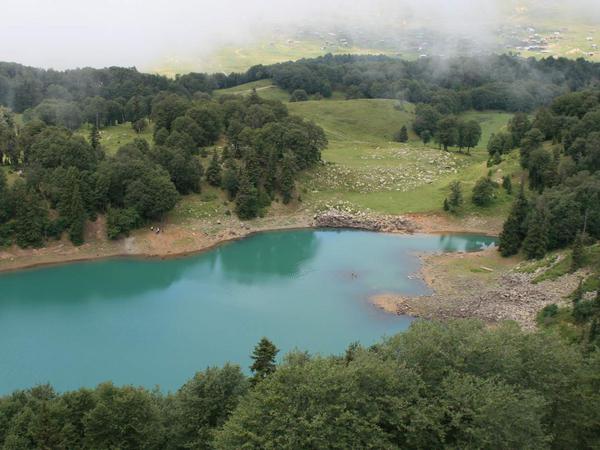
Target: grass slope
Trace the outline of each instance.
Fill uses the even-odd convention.
[[[490,208],[478,208],[470,203],[470,192],[476,181],[488,172],[485,162],[487,158],[486,145],[490,135],[504,127],[511,115],[499,112],[467,112],[463,117],[478,121],[482,127],[483,139],[470,156],[453,152],[444,152],[431,145],[425,146],[410,132],[410,142],[403,144],[392,142],[392,136],[403,124],[410,128],[413,118],[413,105],[405,103],[402,110],[395,109],[396,101],[379,99],[363,99],[342,101],[313,101],[289,104],[290,112],[311,120],[323,127],[329,140],[329,146],[322,155],[327,164],[305,175],[301,182],[305,199],[319,206],[339,204],[358,209],[370,209],[377,212],[397,214],[412,212],[428,212],[440,210],[451,181],[461,180],[465,196],[464,214],[504,215],[513,199],[499,189],[497,201]],[[496,168],[493,178],[500,181],[503,174],[518,172],[518,162],[513,156]]]
[[[152,124],[143,132],[138,134],[132,129],[130,121],[116,126],[106,127],[100,130],[101,144],[107,155],[114,155],[120,147],[132,141],[136,138],[141,138],[145,139],[149,142],[152,142],[153,130]],[[81,135],[88,139],[90,134],[91,126],[92,125],[86,124],[76,131],[76,133]]]
[[[270,100],[278,100],[286,103],[289,99],[289,94],[275,85],[270,79],[265,79],[240,85],[230,88],[217,90],[213,93],[218,96],[227,94],[232,95],[249,95],[253,89],[263,98]]]
[[[465,202],[461,215],[504,216],[513,199],[499,188],[497,200],[488,208],[475,207],[470,201],[471,191],[476,181],[488,172],[486,145],[490,135],[505,127],[510,115],[505,113],[490,111],[465,113],[463,118],[477,120],[482,127],[483,139],[470,156],[453,151],[445,152],[431,144],[424,146],[410,130],[409,142],[401,144],[392,141],[393,134],[405,124],[409,130],[414,117],[414,105],[405,102],[400,108],[396,100],[375,99],[338,100],[334,99],[287,103],[289,111],[323,127],[329,140],[329,146],[323,153],[324,164],[301,175],[298,187],[303,208],[318,209],[335,206],[393,214],[440,212],[451,182],[457,180],[462,181]],[[232,208],[221,194],[209,189],[199,196],[185,196],[171,216],[178,222],[199,218],[220,217]],[[138,136],[126,123],[101,130],[101,142],[108,154],[114,154],[119,147],[139,137],[152,141],[152,127]],[[254,88],[262,97],[283,100],[288,98],[287,93],[276,87],[267,79],[231,88],[217,91],[216,94],[248,95]],[[517,155],[511,155],[501,165],[494,168],[493,178],[499,182],[504,174],[515,174],[513,184],[517,185],[519,169]],[[88,137],[90,128],[84,127],[77,132]]]
[[[223,46],[218,48],[209,55],[173,57],[156,63],[149,68],[150,71],[164,75],[173,76],[177,74],[202,71],[212,73],[221,72],[225,73],[238,72],[243,72],[254,65],[260,64],[267,65],[304,58],[311,58],[321,56],[328,53],[337,54],[379,54],[386,53],[386,50],[361,46],[324,45],[324,41],[312,39],[291,39],[282,33],[270,36],[263,37],[257,41],[237,46]]]

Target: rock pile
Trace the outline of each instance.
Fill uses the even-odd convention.
[[[362,212],[356,213],[351,213],[342,211],[335,209],[331,209],[327,211],[314,216],[314,226],[324,228],[347,228],[385,232],[394,232],[413,233],[416,229],[416,225],[411,221],[403,216],[381,215],[375,215]]]

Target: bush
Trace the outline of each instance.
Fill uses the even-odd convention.
[[[478,206],[489,206],[492,202],[495,196],[495,192],[496,184],[488,177],[484,177],[478,180],[473,189],[472,200],[473,203]]]
[[[290,102],[295,102],[306,101],[309,99],[306,91],[302,89],[297,89],[292,92],[290,99]]]
[[[408,133],[407,128],[406,126],[402,126],[402,127],[399,131],[394,134],[394,140],[397,142],[404,143],[408,141]]]
[[[49,238],[60,239],[64,231],[67,230],[69,224],[66,218],[62,217],[58,217],[58,218],[49,222],[46,230],[46,234]]]
[[[512,182],[510,176],[504,176],[502,182],[502,186],[508,195],[512,194]]]
[[[12,243],[12,237],[14,233],[14,222],[8,222],[4,224],[0,224],[0,247],[7,246]]]
[[[147,127],[148,123],[146,119],[139,119],[131,124],[133,130],[138,134],[142,133]]]
[[[541,310],[540,315],[542,319],[546,318],[550,318],[554,317],[558,314],[559,310],[558,306],[555,304],[551,304],[546,306]]]
[[[590,318],[595,315],[598,311],[598,306],[595,301],[591,300],[583,300],[575,303],[573,310],[573,318],[579,323],[585,322]]]
[[[121,236],[128,236],[130,231],[138,226],[140,222],[140,218],[135,208],[125,208],[121,209],[115,208],[109,208],[107,215],[107,235],[109,239],[115,239]]]

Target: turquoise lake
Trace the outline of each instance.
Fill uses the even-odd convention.
[[[295,348],[323,354],[341,354],[353,340],[369,345],[407,328],[412,319],[383,313],[368,302],[369,295],[386,292],[425,294],[429,288],[411,275],[419,271],[417,252],[475,251],[494,243],[494,238],[469,235],[396,235],[344,230],[301,230],[263,233],[223,245],[209,252],[179,259],[163,260],[116,259],[27,270],[0,275],[0,395],[41,383],[50,383],[59,391],[94,386],[103,380],[174,391],[199,370],[231,361],[247,370],[253,345],[264,335],[281,349],[280,356]]]

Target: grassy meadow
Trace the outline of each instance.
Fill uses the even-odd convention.
[[[439,149],[433,142],[425,145],[412,133],[411,126],[414,116],[414,105],[386,99],[367,99],[341,100],[339,93],[327,99],[291,103],[287,102],[289,95],[269,80],[262,80],[216,91],[215,95],[249,95],[253,89],[263,98],[285,101],[291,114],[298,115],[319,125],[325,130],[329,143],[323,154],[323,164],[301,175],[297,188],[301,202],[293,202],[287,207],[271,208],[276,214],[297,209],[320,210],[334,206],[355,210],[368,210],[379,213],[394,214],[440,212],[451,182],[457,180],[462,181],[465,200],[461,215],[499,216],[506,214],[513,198],[498,188],[496,201],[488,208],[475,207],[470,200],[472,188],[477,180],[488,173],[486,145],[490,135],[506,126],[511,114],[492,111],[472,111],[464,113],[462,117],[478,121],[482,128],[482,141],[469,155],[452,150],[448,152]],[[233,210],[233,206],[219,190],[204,185],[202,194],[185,196],[170,214],[169,220],[179,223],[224,217]],[[152,126],[139,135],[134,132],[129,122],[101,130],[101,142],[107,154],[114,154],[119,147],[139,137],[152,141]],[[518,183],[519,166],[517,155],[509,155],[503,163],[493,168],[492,178],[499,182],[505,174],[514,174],[514,185]],[[409,143],[393,142],[393,136],[404,124],[409,130]],[[90,130],[86,125],[77,132],[87,137]],[[203,157],[202,164],[207,168],[209,161]]]
[[[136,138],[141,138],[145,139],[149,142],[152,142],[153,128],[151,123],[142,133],[137,134],[132,128],[130,122],[126,122],[118,125],[102,128],[100,131],[101,144],[107,154],[112,155],[116,153],[119,148],[127,143],[132,141]],[[86,124],[75,132],[89,139],[91,129],[91,125]]]
[[[222,89],[214,91],[216,96],[223,95],[249,95],[254,89],[263,98],[270,100],[278,100],[283,102],[287,102],[290,96],[287,92],[278,87],[269,79],[265,79],[244,84],[230,88]]]
[[[504,128],[509,118],[510,114],[494,112],[468,112],[463,117],[479,121],[483,134],[481,144],[468,155],[454,151],[446,152],[439,149],[432,143],[424,146],[411,131],[407,143],[393,142],[392,136],[404,124],[410,129],[413,118],[414,106],[405,102],[399,109],[395,100],[368,99],[338,101],[311,101],[288,104],[290,112],[311,120],[323,127],[329,140],[329,146],[323,153],[324,165],[305,174],[301,181],[303,200],[314,204],[316,208],[332,205],[341,205],[354,209],[367,209],[383,213],[399,214],[403,213],[440,211],[450,183],[455,180],[462,181],[465,197],[464,213],[503,214],[513,200],[499,190],[496,204],[489,208],[477,208],[470,204],[470,192],[476,181],[488,172],[486,144],[490,134]],[[494,178],[501,181],[502,175],[518,172],[518,161],[513,157],[494,168],[495,172]]]

